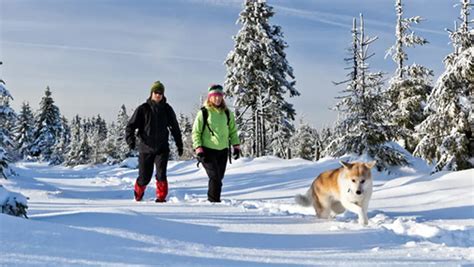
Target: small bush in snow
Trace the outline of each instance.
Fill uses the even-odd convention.
[[[9,191],[0,185],[0,197],[1,213],[21,217],[28,218],[26,212],[27,214],[27,198],[21,194]]]

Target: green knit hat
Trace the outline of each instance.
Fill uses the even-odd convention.
[[[219,95],[222,96],[224,95],[223,88],[222,86],[218,84],[213,84],[215,85],[211,85],[208,90],[208,97],[215,95]]]
[[[159,93],[163,95],[165,91],[165,88],[163,84],[159,81],[155,81],[152,86],[151,89],[151,93]]]

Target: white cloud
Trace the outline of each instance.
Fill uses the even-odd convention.
[[[294,8],[287,7],[279,5],[273,5],[273,7],[279,11],[279,14],[287,15],[315,21],[329,25],[339,27],[346,29],[351,27],[352,23],[353,16],[346,15],[312,10],[306,10]],[[369,24],[389,29],[394,29],[394,23],[386,22],[377,20],[369,19],[364,16],[364,21]],[[426,32],[434,34],[442,35],[446,35],[445,31],[438,30],[434,30],[421,27],[415,27],[414,29],[421,32]]]
[[[221,63],[221,60],[213,59],[206,57],[198,58],[200,57],[190,57],[171,55],[160,55],[156,53],[150,52],[131,51],[121,50],[105,49],[90,47],[84,47],[65,45],[53,44],[31,43],[25,42],[3,41],[3,43],[13,45],[25,46],[32,47],[49,49],[68,50],[83,52],[99,53],[112,54],[124,55],[135,56],[153,56],[158,58],[172,60],[191,61],[202,62],[217,63]]]
[[[243,0],[184,0],[187,2],[211,5],[220,6],[241,7],[243,3]]]

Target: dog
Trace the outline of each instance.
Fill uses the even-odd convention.
[[[341,167],[337,169],[326,171],[322,173],[315,179],[305,195],[300,194],[295,196],[295,200],[299,205],[306,206],[313,205],[318,218],[329,219],[348,210],[358,215],[358,223],[362,225],[368,225],[367,211],[373,188],[373,183],[371,174],[371,170],[377,162],[373,161],[368,163],[360,162],[349,163],[340,161]]]

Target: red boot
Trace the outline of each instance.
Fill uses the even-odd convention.
[[[146,187],[147,186],[142,186],[138,185],[137,181],[135,184],[134,191],[134,196],[136,201],[141,201],[144,195],[144,194]]]
[[[156,198],[155,202],[166,202],[166,197],[168,193],[168,185],[167,181],[157,181],[156,184]]]

